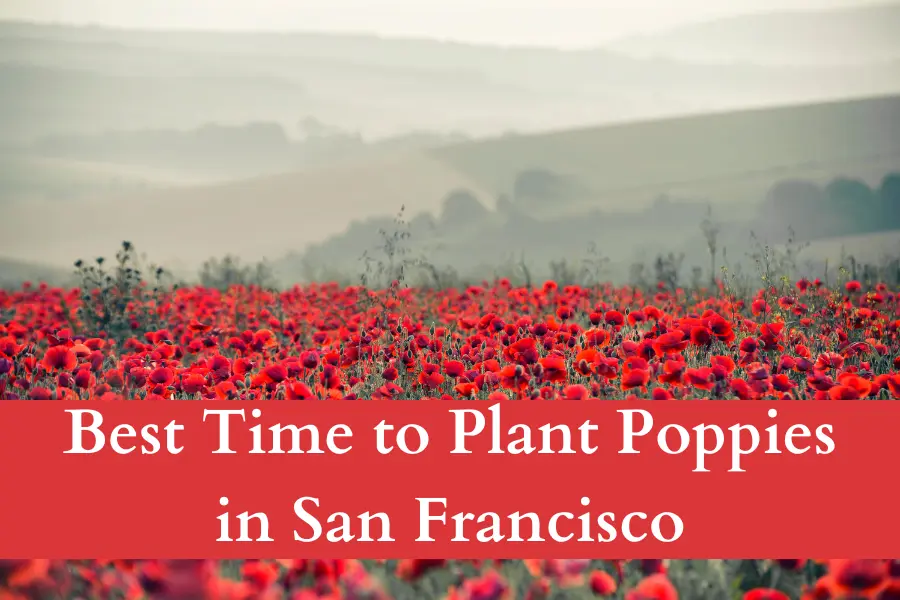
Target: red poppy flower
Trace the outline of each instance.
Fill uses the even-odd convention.
[[[69,371],[73,370],[77,364],[77,356],[68,346],[53,346],[46,351],[41,361],[42,364],[47,370],[54,371],[62,370]]]

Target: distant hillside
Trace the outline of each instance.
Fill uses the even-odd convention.
[[[176,257],[190,267],[211,256],[234,252],[249,260],[299,250],[345,230],[351,221],[392,215],[404,204],[410,217],[426,211],[437,217],[448,193],[464,189],[490,213],[480,213],[470,225],[499,218],[493,210],[498,203],[509,208],[522,226],[498,225],[523,232],[520,241],[527,242],[542,231],[539,221],[557,219],[561,224],[554,234],[565,237],[564,223],[579,214],[592,215],[585,223],[602,222],[604,212],[647,210],[664,194],[714,205],[733,218],[756,208],[774,182],[792,178],[821,182],[841,176],[856,177],[876,186],[887,172],[900,170],[900,96],[814,105],[716,114],[496,139],[449,146],[429,151],[386,152],[376,157],[231,183],[119,194],[93,202],[46,202],[12,203],[5,207],[0,229],[0,254],[29,256],[66,265],[73,257],[103,254],[127,238],[161,263]],[[641,233],[639,218],[632,229],[620,232],[615,242],[631,247],[650,232]],[[459,236],[472,235],[472,249],[484,241],[476,228],[469,235],[460,229]],[[672,225],[664,234],[674,239],[682,235],[682,225]]]
[[[853,175],[875,180],[900,165],[900,96],[714,114],[495,139],[450,146],[433,150],[433,155],[494,193],[512,192],[521,173],[531,169],[543,169],[575,180],[587,191],[568,203],[550,202],[533,210],[553,214],[593,207],[635,207],[645,205],[662,193],[734,203],[759,199],[774,180],[790,177],[824,179],[844,175]]]
[[[111,130],[174,128],[189,128],[203,123],[219,121],[228,123],[253,121],[256,114],[270,114],[280,119],[299,114],[308,96],[300,83],[269,77],[237,73],[220,75],[198,74],[190,77],[176,74],[149,76],[104,73],[87,67],[75,69],[64,66],[49,66],[20,63],[2,62],[0,66],[0,125],[3,138],[30,139],[56,133],[99,133]]]
[[[238,123],[252,121],[278,121],[292,134],[299,120],[307,115],[366,136],[402,134],[410,130],[461,131],[474,135],[495,135],[510,129],[526,132],[744,107],[814,101],[900,92],[900,63],[850,67],[770,67],[748,64],[700,65],[678,60],[638,59],[608,50],[563,51],[546,48],[511,48],[347,35],[255,33],[158,32],[0,22],[0,139],[30,140],[42,135],[103,132],[107,130],[172,128],[189,129],[209,122]]]
[[[67,269],[24,261],[0,257],[0,288],[18,288],[24,282],[30,282],[36,284],[42,282],[51,285],[73,285],[76,280],[73,269]]]
[[[144,167],[138,167],[102,162],[92,162],[59,158],[40,157],[0,151],[0,197],[4,204],[12,202],[27,202],[34,199],[47,198],[63,201],[76,201],[88,197],[113,197],[123,193],[170,185],[184,185],[210,180],[194,180],[176,172]]]
[[[723,63],[736,62],[775,65],[797,64],[818,65],[857,64],[900,60],[900,4],[862,6],[823,12],[778,12],[732,17],[682,27],[656,34],[632,37],[610,45],[609,49],[640,57],[660,56],[680,60]]]
[[[210,256],[234,253],[248,259],[277,256],[291,249],[299,249],[343,229],[353,219],[394,212],[403,204],[415,209],[437,209],[444,194],[457,186],[479,191],[476,183],[422,152],[398,152],[276,175],[210,185],[181,187],[116,194],[74,202],[39,200],[5,203],[0,221],[0,255],[31,257],[65,265],[74,257],[102,255],[117,247],[122,239],[129,239],[150,256],[167,265],[174,258],[193,269]],[[32,243],[37,235],[42,243]]]

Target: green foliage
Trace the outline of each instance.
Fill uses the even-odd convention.
[[[134,336],[161,328],[162,324],[153,311],[155,295],[169,283],[163,268],[151,264],[145,267],[143,257],[139,256],[131,243],[125,240],[115,257],[115,263],[111,269],[106,268],[107,261],[100,256],[91,263],[79,260],[74,264],[83,295],[78,317],[87,335],[104,335],[119,342]]]

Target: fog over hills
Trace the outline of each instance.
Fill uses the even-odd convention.
[[[468,266],[527,249],[538,261],[579,253],[595,237],[625,260],[660,243],[695,249],[696,223],[712,206],[728,221],[732,238],[754,226],[778,235],[759,210],[784,180],[803,183],[785,189],[808,198],[826,197],[834,209],[808,230],[810,236],[857,236],[880,232],[897,187],[888,174],[900,171],[900,36],[894,36],[900,5],[801,13],[772,13],[726,18],[588,49],[495,45],[343,33],[139,29],[0,21],[0,260],[18,274],[36,262],[65,267],[75,258],[109,253],[125,237],[160,261],[192,270],[210,256],[233,252],[248,260],[270,257],[295,276],[308,266],[352,268],[403,204],[422,243],[448,263]],[[876,199],[879,209],[846,231],[836,227],[846,198]],[[805,212],[790,202],[793,220]]]
[[[8,141],[29,140],[52,133],[94,133],[107,130],[193,127],[208,122],[275,121],[293,131],[298,120],[307,115],[366,136],[394,135],[414,129],[459,130],[474,135],[494,135],[510,129],[532,131],[722,109],[861,96],[900,91],[900,63],[881,63],[864,66],[762,66],[753,64],[705,65],[664,58],[638,59],[607,50],[564,51],[547,48],[507,48],[358,35],[142,31],[0,22],[0,135]]]
[[[608,45],[609,49],[640,57],[660,56],[680,60],[719,63],[745,62],[769,65],[822,65],[861,64],[900,60],[900,3],[891,3],[811,12],[776,12],[728,17],[679,27],[658,33],[628,37]]]
[[[47,199],[8,203],[0,229],[0,256],[33,257],[62,265],[68,256],[101,254],[124,236],[161,261],[175,260],[193,269],[209,256],[233,252],[251,260],[276,257],[315,246],[316,264],[354,268],[362,251],[379,242],[379,229],[392,230],[391,216],[403,205],[417,225],[416,244],[442,248],[438,255],[458,265],[487,257],[500,258],[498,244],[507,251],[526,249],[544,263],[557,252],[577,256],[595,236],[621,260],[661,239],[670,245],[697,235],[696,225],[707,205],[746,234],[745,220],[755,216],[769,189],[780,180],[799,179],[825,184],[838,177],[857,178],[877,187],[888,173],[900,170],[900,96],[755,110],[562,131],[550,134],[510,136],[417,150],[387,151],[280,174],[212,184],[117,192],[77,201]],[[450,227],[429,228],[446,214],[450,214]],[[463,210],[454,210],[451,197],[461,199]],[[668,196],[677,203],[654,204]]]

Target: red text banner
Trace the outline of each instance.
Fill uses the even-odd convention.
[[[210,558],[276,557],[373,558],[622,558],[879,557],[900,555],[900,514],[895,487],[900,454],[900,402],[537,401],[482,402],[478,401],[110,402],[0,401],[0,557],[85,558],[111,557]]]

